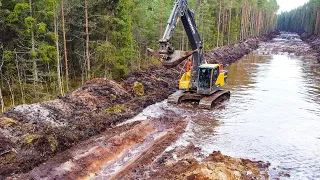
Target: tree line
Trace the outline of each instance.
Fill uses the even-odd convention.
[[[168,17],[173,6],[174,0],[45,0],[7,0],[0,3],[0,96],[1,110],[18,104],[29,103],[55,98],[56,95],[62,95],[83,84],[86,80],[96,77],[102,77],[119,80],[130,72],[159,63],[147,54],[147,47],[158,49],[158,41],[164,31]],[[276,0],[189,0],[189,5],[195,12],[195,19],[203,41],[205,49],[209,50],[215,47],[231,44],[245,39],[249,37],[257,36],[268,33],[275,28],[276,14],[279,7]],[[181,23],[175,32],[173,43],[176,49],[185,50],[190,48]]]
[[[310,1],[302,6],[288,12],[284,12],[279,15],[278,18],[277,29],[283,31],[288,31],[292,32],[303,33],[305,32],[311,34],[320,35],[320,0],[310,0]]]

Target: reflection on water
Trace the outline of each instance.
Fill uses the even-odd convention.
[[[246,57],[229,67],[229,83],[228,87],[231,91],[231,97],[230,101],[226,102],[223,109],[218,111],[213,111],[213,116],[222,123],[215,130],[215,135],[198,138],[192,141],[209,153],[215,150],[219,150],[223,153],[231,156],[262,160],[271,162],[272,166],[290,174],[290,179],[320,179],[320,67],[316,60],[308,58],[280,55],[262,56],[257,54],[253,54]],[[194,129],[198,129],[205,128],[205,126],[195,125]]]

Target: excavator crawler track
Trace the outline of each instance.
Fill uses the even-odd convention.
[[[185,100],[190,100],[199,101],[199,108],[202,109],[211,109],[215,104],[219,102],[219,100],[223,100],[229,98],[230,96],[230,91],[220,90],[217,91],[211,95],[202,95],[195,93],[190,92],[181,90],[178,91],[168,97],[168,103],[175,104],[179,104]]]
[[[216,92],[209,96],[207,96],[201,99],[199,103],[199,108],[204,109],[210,109],[216,104],[214,103],[219,103],[220,101],[218,100],[224,100],[225,98],[229,98],[230,96],[230,91],[220,90]]]
[[[168,97],[168,103],[175,104],[180,104],[181,100],[181,96],[182,98],[185,94],[185,91],[180,90],[178,91],[177,91]]]

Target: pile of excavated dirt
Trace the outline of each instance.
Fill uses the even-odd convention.
[[[320,62],[320,39],[319,37],[315,35],[310,35],[305,33],[300,36],[302,40],[306,42],[310,45],[313,50],[312,52],[309,53],[314,53],[317,58],[318,62]]]
[[[120,123],[133,117],[150,105],[165,99],[177,89],[179,73],[176,69],[168,69],[161,67],[151,67],[146,70],[131,73],[119,83],[101,78],[93,79],[75,91],[51,101],[42,102],[34,104],[17,106],[0,116],[0,179],[13,174],[27,172],[57,154],[68,149],[93,136],[103,133],[116,124]],[[257,47],[259,41],[269,39],[266,37],[260,38],[252,38],[232,46],[223,47],[215,49],[207,53],[206,56],[208,62],[222,63],[227,65],[237,60]]]
[[[166,177],[166,179],[190,179],[194,180],[203,179],[228,179],[232,180],[255,179],[262,179],[263,177],[267,180],[269,176],[267,172],[266,172],[270,165],[269,163],[265,163],[261,161],[253,161],[246,159],[238,159],[223,155],[219,152],[214,152],[207,157],[202,161],[198,161],[190,155],[184,153],[190,148],[195,148],[191,145],[185,149],[181,151],[185,157],[180,159],[179,161],[173,161],[173,157],[168,154],[167,159],[163,163],[155,165],[157,167],[153,167],[153,173],[149,176],[156,179],[161,179],[161,177]],[[124,175],[127,176],[135,176],[133,175]]]
[[[217,63],[224,64],[224,66],[228,66],[239,59],[248,54],[259,47],[259,43],[262,41],[266,41],[270,40],[271,37],[278,34],[278,32],[273,32],[275,33],[272,33],[268,36],[264,36],[253,38],[249,38],[244,41],[231,45],[215,48],[212,50],[205,53],[204,59],[209,63]]]
[[[8,175],[13,173],[26,172],[30,170],[54,155],[71,147],[82,141],[87,140],[88,138],[101,133],[113,125],[133,117],[150,105],[163,100],[175,90],[176,82],[172,80],[177,78],[179,73],[175,70],[169,70],[159,67],[152,67],[148,69],[131,74],[119,84],[113,81],[102,79],[94,79],[89,81],[85,85],[71,93],[63,97],[50,101],[27,105],[18,106],[3,114],[0,118],[0,176]],[[135,95],[132,85],[137,81],[144,85],[144,94],[139,96]]]

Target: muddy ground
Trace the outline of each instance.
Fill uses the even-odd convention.
[[[282,32],[281,36],[279,36],[271,40],[270,43],[261,43],[260,45],[258,54],[265,55],[287,55],[292,56],[290,55],[301,56],[308,56],[312,57],[317,56],[317,52],[313,49],[312,45],[310,46],[302,41],[299,35],[298,34],[294,35],[292,33],[288,33]]]
[[[317,58],[318,62],[320,62],[320,40],[319,36],[315,35],[310,35],[305,33],[300,35],[301,39],[309,44],[312,49],[313,50],[309,52],[314,54]]]
[[[171,144],[176,141],[187,126],[187,121],[181,120],[178,114],[168,112],[164,118],[159,118],[133,122],[109,129],[99,136],[84,142],[58,155],[46,163],[19,177],[19,179],[259,179],[268,178],[268,174],[264,171],[269,167],[269,164],[259,161],[252,161],[244,159],[237,159],[222,155],[220,152],[213,152],[209,156],[201,158],[201,162],[196,158],[200,150],[192,144],[185,146],[170,147]]]
[[[93,79],[75,91],[51,101],[44,102],[28,105],[22,105],[11,109],[0,117],[0,179],[10,176],[28,172],[33,169],[30,175],[24,175],[31,178],[37,170],[33,168],[40,166],[41,172],[55,172],[53,167],[57,166],[65,170],[71,167],[61,167],[61,163],[67,162],[74,157],[80,147],[89,148],[93,147],[93,143],[107,143],[97,148],[98,154],[92,154],[99,161],[98,165],[90,161],[86,164],[86,160],[80,159],[83,166],[75,169],[71,177],[87,177],[89,172],[94,172],[104,163],[121,153],[127,148],[144,140],[150,133],[157,132],[167,133],[165,138],[160,144],[165,142],[169,144],[175,140],[183,130],[183,126],[177,126],[166,124],[161,128],[152,125],[167,120],[164,119],[124,126],[117,129],[116,125],[133,117],[150,105],[163,100],[176,90],[180,69],[166,69],[162,67],[151,67],[147,69],[132,73],[120,82],[116,82],[104,79]],[[260,41],[265,41],[269,38],[264,36],[259,38],[252,38],[234,45],[214,49],[206,53],[205,58],[209,63],[221,63],[228,65],[257,48]],[[200,167],[208,165],[196,162],[191,156],[190,161],[196,164],[194,171],[199,171]],[[140,132],[145,130],[145,134],[132,135],[136,132]],[[50,166],[42,163],[49,161],[54,163]],[[186,171],[179,171],[181,175],[191,173]],[[102,139],[96,138],[99,133]],[[247,165],[243,164],[246,170]],[[64,177],[69,177],[68,173]],[[129,137],[128,139],[121,136]]]
[[[93,136],[100,134],[110,127],[131,118],[140,112],[146,107],[157,102],[161,101],[174,91],[176,82],[171,80],[178,77],[179,72],[175,70],[167,71],[166,69],[158,67],[152,67],[146,70],[130,74],[128,78],[119,83],[103,79],[93,79],[77,90],[65,96],[51,101],[28,105],[18,106],[3,114],[0,120],[1,154],[0,159],[0,175],[6,175],[21,172],[26,172],[52,157],[57,153],[65,150]],[[141,82],[144,86],[144,92],[143,96],[136,96],[133,91],[132,86],[137,81]]]

